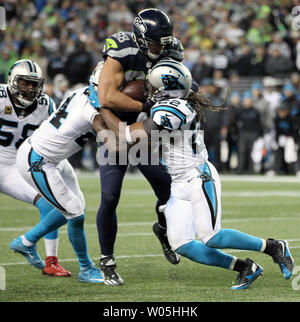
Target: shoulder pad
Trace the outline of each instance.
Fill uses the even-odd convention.
[[[184,49],[182,44],[180,40],[174,37],[174,39],[172,43],[162,51],[161,56],[161,58],[168,57],[169,57],[177,61],[182,62],[184,58]]]
[[[186,101],[181,100],[177,99],[173,99],[162,101],[156,104],[152,107],[150,116],[156,124],[165,128],[169,130],[173,130],[178,129],[186,123],[186,119],[187,115],[185,110],[181,107],[186,105]]]
[[[131,54],[135,54],[138,52],[138,48],[136,44],[132,38],[132,34],[128,32],[120,32],[115,34],[110,37],[105,39],[105,44],[103,50],[103,55],[104,57],[109,56],[113,58],[121,58],[126,57],[126,56]]]
[[[11,114],[12,106],[13,104],[9,95],[8,88],[7,84],[0,84],[0,115],[3,114]]]
[[[0,84],[0,99],[3,98],[7,98],[8,96],[7,90],[7,86],[3,85],[5,84]]]
[[[43,106],[48,109],[48,114],[51,115],[55,110],[56,112],[56,105],[52,98],[47,95],[48,94],[43,93],[39,98],[38,100],[38,104]]]
[[[1,84],[0,85],[0,100],[2,99],[6,99],[8,96],[5,85]],[[4,101],[1,105],[0,103],[0,115],[4,113],[5,113],[6,108],[5,103]]]

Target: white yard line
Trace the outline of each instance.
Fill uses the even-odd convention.
[[[124,255],[116,256],[116,259],[127,259],[136,258],[155,257],[161,257],[165,255],[161,254],[149,254],[139,255],[135,254],[137,255]],[[0,266],[11,266],[22,265],[26,265],[29,263],[27,262],[16,262],[12,263],[0,263]],[[253,251],[245,250],[238,250],[232,249],[234,250],[226,250],[223,252],[230,253],[247,252],[251,252]],[[61,259],[60,257],[59,261],[62,263],[63,262],[75,262],[78,260],[75,258],[65,259]],[[296,245],[294,246],[290,246],[290,249],[299,249],[300,247],[300,245]],[[101,259],[99,257],[95,257],[91,259],[94,261]],[[290,241],[299,241],[299,239],[293,239],[291,240],[287,240]]]
[[[232,182],[256,182],[287,183],[300,183],[300,177],[294,176],[273,176],[251,175],[232,175],[220,174],[221,181]],[[99,181],[99,171],[93,172],[85,172],[77,173],[79,179],[93,179]],[[125,180],[146,180],[144,176],[139,172],[133,173],[135,174],[126,173]]]
[[[165,256],[162,254],[146,254],[144,255],[132,255],[114,256],[117,258],[115,259],[133,258],[137,258],[152,257],[156,257]],[[25,265],[29,263],[27,262],[17,262],[13,263],[0,263],[0,266],[8,266],[21,265]],[[77,258],[63,259],[59,258],[59,262],[70,262],[77,261]],[[99,257],[95,257],[91,259],[93,260],[93,261],[101,259]]]
[[[300,183],[300,177],[278,176],[271,177],[263,176],[247,176],[221,175],[221,181],[226,182],[244,182],[267,183]],[[300,197],[300,191],[298,192],[293,190],[283,191],[284,192],[266,190],[257,192],[249,191],[228,191],[224,190],[221,197],[275,197],[296,198]],[[285,217],[281,214],[282,217],[275,217],[259,218],[253,217],[237,219],[223,219],[222,223],[239,223],[255,221],[263,222],[268,221],[300,220],[300,215],[291,217],[287,216]],[[153,195],[153,191],[150,189],[122,189],[122,195]],[[154,257],[162,257],[164,254],[147,254],[143,255],[126,255],[116,256],[117,259],[139,258]],[[31,210],[32,206],[25,205],[23,206],[16,206],[12,207],[8,206],[1,206],[1,211],[18,211]],[[0,228],[0,232],[16,232],[27,231],[33,227],[4,227]],[[119,227],[138,226],[152,226],[153,222],[128,222],[124,223],[118,223]],[[139,233],[118,233],[118,237],[147,236],[152,236],[153,232]],[[80,179],[99,180],[98,173],[82,173],[78,175]],[[125,180],[135,180],[137,179],[146,180],[141,174],[137,173],[138,174],[126,174]],[[120,204],[119,207],[126,208],[142,208],[149,207],[142,204],[135,204],[131,205],[125,204]],[[26,261],[24,262],[4,263],[0,263],[0,266],[28,265]],[[60,259],[60,262],[70,262],[77,261],[76,257],[71,259]],[[246,206],[257,205],[257,203],[245,201]],[[95,228],[96,224],[86,224],[85,228]],[[229,253],[235,253],[242,252],[245,250],[230,250]],[[300,239],[288,239],[289,242],[299,242]],[[300,248],[300,244],[294,246],[290,246],[291,249],[296,249]],[[92,207],[87,211],[97,211],[98,208]],[[67,233],[66,228],[62,228],[60,233]],[[264,205],[271,204],[266,201],[262,204]],[[293,202],[295,201],[290,199],[287,203]],[[238,201],[237,203],[232,203],[232,205],[238,205]],[[92,260],[100,260],[97,257]],[[276,200],[272,200],[272,204],[276,201]],[[229,214],[232,212],[228,211],[226,212]],[[278,203],[283,204],[279,200]]]
[[[256,191],[231,191],[223,190],[221,197],[253,197],[257,198],[268,197],[291,197],[291,198],[295,197],[299,198],[300,196],[300,191],[289,190],[281,191],[260,190]],[[131,189],[127,188],[122,191],[122,196],[127,195],[154,195],[153,191],[150,189]],[[300,182],[299,185],[300,187]]]
[[[278,217],[267,217],[263,218],[259,217],[253,217],[237,219],[226,219],[226,218],[222,220],[222,223],[231,223],[235,222],[238,223],[258,221],[262,222],[267,221],[281,221],[300,220],[300,213],[298,217],[296,216],[291,217],[291,216],[286,215],[288,216]],[[120,227],[141,226],[152,226],[154,222],[125,222],[123,223],[121,222],[117,224]],[[32,227],[26,226],[28,227],[0,227],[0,232],[11,232],[26,231],[31,229]],[[85,228],[92,228],[96,227],[96,224],[85,224]],[[60,229],[60,233],[61,232],[67,228],[63,227]],[[122,235],[126,236],[127,234],[122,234],[118,233],[118,236]],[[128,234],[128,235],[132,236],[134,234]],[[139,234],[144,234],[142,233],[136,233]]]

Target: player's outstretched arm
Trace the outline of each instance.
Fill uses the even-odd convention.
[[[144,122],[137,122],[129,126],[128,127],[126,122],[122,122],[116,115],[112,113],[109,109],[101,108],[100,112],[101,116],[105,122],[107,127],[113,132],[117,140],[122,144],[133,144],[140,140],[148,140],[148,135],[146,131],[145,132]],[[101,139],[101,133],[100,136]]]
[[[109,129],[104,120],[100,114],[97,114],[94,118],[93,123],[93,127],[94,131],[98,134],[99,132],[103,130],[107,130]]]
[[[102,70],[99,78],[98,91],[98,95],[99,101],[102,107],[105,107],[113,110],[133,112],[138,112],[142,111],[143,106],[141,102],[133,99],[128,96],[120,91],[120,89],[124,81],[124,72],[121,64],[116,60],[110,57],[107,57]]]

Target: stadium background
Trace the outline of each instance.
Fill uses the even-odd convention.
[[[195,79],[216,103],[222,98],[227,87],[231,88],[230,109],[222,114],[207,114],[208,126],[206,137],[211,159],[222,173],[236,173],[291,174],[292,176],[222,176],[222,189],[223,227],[238,229],[257,236],[288,239],[297,266],[299,255],[299,180],[295,175],[299,170],[298,159],[288,164],[284,163],[284,151],[276,146],[275,118],[279,110],[285,110],[281,130],[298,143],[298,114],[300,95],[300,33],[291,29],[291,11],[298,1],[246,1],[238,0],[216,1],[212,0],[198,1],[171,0],[161,1],[132,1],[92,0],[88,1],[52,0],[0,0],[0,6],[6,7],[7,29],[0,32],[0,83],[5,82],[8,69],[16,59],[25,58],[36,60],[43,70],[46,80],[45,90],[59,103],[67,92],[87,82],[91,70],[101,58],[101,51],[106,37],[121,30],[131,30],[132,19],[140,9],[153,6],[162,9],[173,18],[176,36],[182,41],[185,49],[185,63],[191,70]],[[118,302],[216,302],[299,301],[299,273],[290,282],[283,279],[278,268],[265,255],[235,250],[231,252],[242,258],[251,257],[265,268],[265,275],[247,291],[233,294],[229,287],[235,275],[231,272],[196,264],[182,257],[180,265],[174,266],[164,260],[159,243],[155,239],[152,230],[155,197],[148,183],[140,177],[128,175],[125,179],[118,211],[119,227],[115,250],[118,263],[118,271],[125,281],[124,287],[115,288],[79,283],[76,277],[78,266],[74,253],[68,240],[66,226],[60,229],[59,257],[64,266],[72,272],[73,277],[69,279],[47,279],[27,264],[23,258],[10,252],[8,244],[11,240],[37,223],[39,214],[34,207],[0,193],[0,268],[6,272],[6,289],[0,292],[0,302],[97,302],[97,308],[91,308],[97,318],[101,313],[99,302],[113,303]],[[91,257],[97,264],[100,256],[95,219],[100,200],[100,187],[96,161],[92,158],[95,147],[91,141],[81,154],[71,160],[76,169],[87,169],[79,177],[80,185],[86,199],[87,208],[85,228]],[[238,168],[238,142],[243,148],[250,140],[250,147],[256,137],[264,137],[264,144],[258,147],[254,158],[257,162],[253,168]],[[245,98],[260,111],[262,126],[258,126],[257,119],[237,118],[240,112],[254,110],[240,109]],[[11,318],[19,312],[24,316],[24,310],[13,309],[5,303],[5,307]],[[37,246],[41,256],[45,256],[43,242]],[[80,314],[81,306],[72,307],[72,314]],[[248,162],[251,156],[248,147],[243,160]],[[232,157],[228,161],[228,146],[232,152]]]
[[[200,89],[206,92],[217,104],[223,97],[228,86],[231,90],[229,111],[219,113],[206,113],[207,123],[206,142],[211,160],[221,172],[277,174],[296,174],[299,170],[299,157],[296,149],[299,142],[300,114],[300,32],[291,28],[292,17],[291,12],[298,2],[289,0],[277,1],[262,0],[254,1],[231,0],[221,1],[217,0],[201,1],[167,0],[136,1],[128,0],[115,1],[105,0],[72,1],[68,0],[10,0],[0,2],[6,11],[6,32],[1,32],[0,45],[0,82],[6,82],[8,70],[14,61],[21,58],[29,58],[34,60],[41,66],[46,80],[45,91],[59,104],[67,92],[87,82],[91,71],[98,61],[102,59],[101,52],[106,38],[118,31],[131,31],[133,18],[139,10],[148,7],[155,7],[161,9],[171,17],[174,23],[175,36],[181,40],[185,49],[184,63],[189,67],[195,80],[199,83]],[[70,160],[76,169],[96,170],[97,164],[94,157],[96,145],[92,142],[86,145],[85,149]],[[259,115],[254,115],[253,108],[257,110]]]

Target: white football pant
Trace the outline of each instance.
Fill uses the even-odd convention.
[[[27,139],[20,147],[18,151],[16,160],[17,168],[20,173],[29,185],[38,191],[40,194],[69,219],[80,216],[84,213],[85,203],[84,197],[80,189],[76,174],[68,161],[64,160],[58,163],[51,162],[38,154],[33,150]]]
[[[167,234],[170,245],[174,251],[183,245],[195,239],[196,234],[204,244],[218,232],[221,228],[221,186],[218,173],[214,166],[209,162],[199,167],[199,171],[195,168],[186,176],[186,180],[178,182],[172,182],[171,187],[171,195],[166,205],[164,212],[167,223]]]
[[[0,192],[8,195],[18,200],[33,204],[34,198],[37,196],[38,192],[31,186],[25,181],[18,171],[15,163],[9,164],[4,164],[0,163]]]

